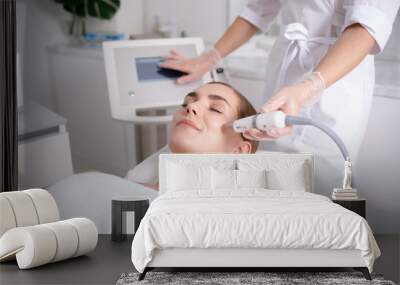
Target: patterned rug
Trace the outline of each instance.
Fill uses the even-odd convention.
[[[382,276],[372,274],[373,281],[366,280],[360,272],[151,272],[147,273],[144,280],[138,281],[139,273],[123,273],[115,285],[153,284],[162,285],[166,284],[177,285],[195,284],[232,285],[236,284],[239,285],[256,284],[279,285],[318,284],[339,285],[359,285],[357,284],[396,285],[392,281],[384,280]]]

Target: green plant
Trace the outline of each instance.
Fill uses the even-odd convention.
[[[56,2],[63,5],[64,10],[65,10],[72,14],[73,18],[70,27],[70,34],[73,34],[75,27],[77,23],[81,23],[81,29],[80,33],[83,34],[86,32],[85,21],[83,20],[89,16],[101,19],[108,20],[112,18],[118,10],[120,6],[120,0],[53,0]]]

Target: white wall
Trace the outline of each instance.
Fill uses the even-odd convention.
[[[215,42],[222,34],[225,31],[228,19],[228,4],[227,0],[155,0],[146,0],[143,5],[144,9],[143,13],[144,29],[147,33],[153,30],[155,23],[155,17],[159,16],[161,20],[168,20],[168,18],[172,17],[176,19],[179,26],[179,30],[185,30],[189,36],[198,36],[202,37],[209,42]]]
[[[49,88],[48,59],[46,52],[46,46],[52,43],[59,42],[65,42],[67,38],[62,28],[62,22],[59,20],[62,13],[62,7],[54,2],[49,0],[19,0],[17,1],[26,3],[26,8],[25,31],[23,73],[24,95],[25,99],[29,99],[34,100],[48,107],[52,107],[52,101]]]
[[[373,101],[366,133],[361,147],[356,169],[357,183],[361,195],[367,199],[367,218],[373,230],[378,233],[400,233],[400,154],[399,150],[400,142],[400,135],[398,124],[400,121],[400,15],[398,12],[391,36],[383,52],[376,57],[376,81],[377,85],[386,86],[383,90],[376,90]],[[389,96],[387,97],[379,97],[375,95]]]
[[[360,150],[359,159],[357,163],[356,176],[360,195],[367,199],[367,218],[374,230],[379,233],[400,233],[400,154],[399,150],[400,142],[400,134],[398,124],[400,121],[400,100],[381,97],[374,97],[372,108],[365,138]]]
[[[229,9],[228,10],[228,21],[230,25],[242,11],[246,5],[248,1],[249,0],[227,0]]]
[[[395,60],[400,61],[400,13],[398,12],[395,22],[393,25],[393,28],[392,33],[383,52],[377,56],[378,59],[387,60]]]
[[[71,40],[67,33],[68,27],[67,22],[71,19],[71,15],[67,12],[63,10],[62,5],[58,4],[51,0],[16,0],[20,3],[24,3],[26,7],[24,54],[23,79],[24,77],[24,94],[25,98],[34,100],[48,107],[52,108],[54,104],[49,87],[48,58],[46,47],[55,43],[66,42]],[[142,0],[122,0],[120,9],[111,21],[92,19],[87,20],[87,31],[115,31],[122,32],[126,34],[135,33],[142,33],[143,28],[142,9]]]

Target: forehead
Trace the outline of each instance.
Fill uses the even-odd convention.
[[[199,99],[202,97],[208,97],[208,95],[217,95],[226,99],[233,108],[238,109],[239,107],[240,101],[239,97],[230,87],[220,84],[205,84],[194,91],[198,94]]]

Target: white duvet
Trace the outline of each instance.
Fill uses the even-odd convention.
[[[132,244],[132,261],[137,270],[141,273],[152,258],[155,249],[175,248],[270,248],[335,249],[359,249],[371,273],[374,261],[380,255],[380,251],[373,236],[370,228],[366,220],[354,213],[334,203],[324,196],[304,192],[251,189],[239,191],[222,193],[216,198],[215,193],[208,195],[203,191],[200,196],[198,191],[186,191],[167,193],[154,200],[142,221],[138,229]]]

